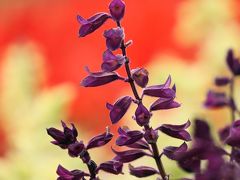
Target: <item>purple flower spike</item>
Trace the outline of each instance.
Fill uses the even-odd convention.
[[[78,157],[81,153],[84,149],[85,151],[85,148],[83,142],[81,141],[82,142],[77,142],[68,146],[68,154],[72,157]]]
[[[135,112],[135,119],[138,125],[140,126],[144,126],[149,124],[149,121],[151,117],[151,114],[145,106],[141,103],[139,104],[138,105],[138,106]]]
[[[94,15],[88,19],[85,19],[78,15],[77,18],[78,21],[81,25],[79,32],[79,36],[82,37],[83,37],[93,32],[103,25],[105,21],[109,18],[111,18],[111,16],[109,14],[105,13],[98,13]]]
[[[62,120],[63,131],[57,130],[59,129],[51,128],[47,129],[48,136],[49,135],[56,141],[52,141],[51,143],[60,147],[63,149],[65,149],[71,144],[76,142],[77,141],[76,137],[78,136],[78,133],[74,125],[72,123],[72,129],[68,128],[64,122]]]
[[[122,66],[122,65],[125,61],[125,58],[121,55],[114,55],[110,50],[106,50],[103,55],[103,62],[101,66],[102,70],[104,71],[111,72],[118,69],[118,68]]]
[[[176,160],[179,154],[185,152],[186,152],[188,147],[186,143],[184,141],[184,143],[179,146],[180,147],[169,146],[164,148],[163,153],[163,154],[169,158],[169,159]]]
[[[215,85],[218,86],[223,86],[227,85],[232,81],[227,77],[219,77],[215,78]]]
[[[130,174],[136,177],[141,178],[150,176],[155,174],[159,174],[159,172],[158,171],[151,167],[144,166],[134,167],[130,164],[129,165]]]
[[[59,165],[56,172],[57,172],[58,176],[59,174],[58,180],[80,180],[85,176],[89,176],[88,174],[80,170],[76,170],[70,171],[66,169],[60,165]]]
[[[142,68],[135,68],[137,69],[133,69],[131,72],[133,80],[135,81],[137,85],[143,88],[146,87],[147,84],[149,80],[148,75],[148,71],[146,69]]]
[[[125,12],[125,3],[121,0],[112,0],[112,1],[109,5],[109,9],[113,19],[116,21],[120,21],[123,17]]]
[[[132,131],[127,128],[129,127],[125,127],[121,128],[121,126],[118,130],[120,136],[117,138],[116,143],[119,146],[125,146],[130,145],[138,141],[143,137],[143,133],[140,131],[134,130]]]
[[[229,135],[226,139],[225,143],[231,146],[240,147],[240,120],[237,120],[236,122],[235,120],[230,129]]]
[[[227,54],[226,60],[227,62],[227,64],[229,68],[234,75],[240,75],[240,67],[239,58],[237,58],[235,57],[232,49],[230,49]]]
[[[181,139],[185,141],[191,141],[191,138],[190,134],[184,129],[187,129],[190,125],[191,124],[189,120],[187,122],[181,125],[176,125],[164,124],[157,128],[157,129],[170,136],[176,138]]]
[[[226,95],[225,93],[215,92],[210,90],[207,95],[207,99],[206,99],[204,104],[205,106],[205,107],[213,109],[220,108],[224,107],[225,106],[229,105],[229,100],[228,100]]]
[[[94,87],[104,85],[111,82],[116,80],[120,78],[116,72],[100,72],[92,73],[87,69],[88,73],[90,74],[82,80],[81,85],[85,87]]]
[[[129,96],[126,96],[122,97],[115,102],[113,106],[108,103],[107,102],[107,107],[110,111],[110,117],[112,124],[114,124],[118,122],[125,114],[129,108],[131,104],[132,100],[133,99]]]
[[[150,110],[150,111],[163,110],[177,108],[181,106],[178,102],[175,101],[171,98],[160,98],[157,100],[151,105]]]
[[[133,161],[147,155],[149,155],[143,151],[138,149],[128,150],[120,152],[113,149],[112,149],[113,151],[116,155],[114,159],[114,160],[119,161],[125,163],[127,163]]]
[[[175,98],[176,91],[176,87],[174,84],[172,88],[170,87],[171,83],[171,76],[169,76],[165,83],[160,85],[156,85],[147,87],[144,89],[143,94],[146,95],[156,97],[169,98],[173,98],[171,99]]]
[[[104,133],[94,137],[89,141],[87,146],[86,149],[90,149],[98,147],[100,147],[106,144],[110,141],[111,141],[111,140],[113,136],[114,135],[109,132],[106,132]]]
[[[145,140],[150,144],[156,143],[158,138],[158,131],[156,130],[152,130],[154,129],[150,128],[146,130],[144,136]]]
[[[108,49],[112,51],[116,50],[116,49],[120,48],[122,42],[124,38],[124,33],[122,28],[116,27],[118,28],[113,28],[109,30],[107,30],[104,32],[104,36],[106,39],[106,44]]]
[[[123,163],[118,161],[112,160],[110,161],[108,161],[100,164],[97,169],[96,171],[102,170],[103,171],[113,174],[117,175],[119,174],[123,174],[122,170],[123,166]]]

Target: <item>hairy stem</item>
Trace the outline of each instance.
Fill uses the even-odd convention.
[[[131,88],[136,100],[137,100],[139,104],[142,100],[139,95],[138,92],[131,75],[131,71],[129,63],[130,63],[128,56],[127,58],[126,48],[124,40],[123,39],[121,46],[122,54],[125,58],[125,69],[128,77],[128,81],[131,87]],[[167,176],[162,162],[159,153],[158,147],[156,143],[153,143],[149,145],[151,145],[153,157],[155,161],[160,174],[163,180],[168,180],[168,176]],[[121,28],[121,26],[120,22],[117,22],[117,26]],[[151,127],[147,126],[144,126],[145,130],[146,130]]]

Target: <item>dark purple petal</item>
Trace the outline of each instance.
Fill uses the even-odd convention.
[[[108,132],[106,132],[104,133],[94,137],[89,141],[87,146],[86,149],[89,149],[98,147],[102,146],[106,144],[110,141],[111,141],[111,140],[113,136],[114,135]]]
[[[110,4],[109,5],[109,9],[112,17],[115,21],[119,21],[123,18],[125,11],[125,3],[121,0],[112,0]]]
[[[149,151],[150,148],[147,142],[141,139],[141,140],[138,141],[132,144],[126,146],[130,148],[141,149],[145,149],[143,150],[148,149]]]
[[[79,32],[79,36],[82,37],[83,37],[93,32],[103,25],[105,21],[109,18],[111,18],[111,16],[109,14],[105,13],[98,13],[94,15],[88,19],[87,20],[78,15],[77,18],[78,21],[81,25]]]
[[[99,172],[97,171],[102,170],[109,173],[117,175],[119,174],[123,174],[122,170],[123,166],[123,163],[118,161],[112,160],[110,161],[108,161],[100,164],[97,169],[96,171]]]
[[[160,98],[157,100],[151,105],[150,110],[150,111],[163,110],[169,109],[176,108],[180,107],[180,104],[172,99],[173,98]]]
[[[59,180],[80,180],[85,176],[89,176],[89,175],[80,170],[76,170],[70,171],[66,169],[60,165],[59,165],[56,172],[57,172],[58,176],[59,176],[58,179]]]
[[[157,129],[170,136],[176,138],[181,139],[186,141],[190,141],[191,140],[191,136],[190,135],[185,129],[189,127],[191,123],[190,123],[189,119],[187,122],[181,125],[176,125],[164,124],[157,128]]]
[[[125,163],[127,163],[133,161],[142,157],[146,155],[149,155],[143,151],[138,149],[128,150],[120,152],[113,149],[112,149],[113,151],[116,155],[114,159],[115,160]]]
[[[210,129],[210,128],[206,121],[200,119],[196,119],[195,122],[194,137],[195,140],[209,141],[210,143],[212,140]]]
[[[116,27],[118,28],[113,28],[109,30],[107,30],[104,32],[104,36],[106,39],[106,44],[108,49],[112,51],[116,50],[116,49],[120,48],[122,42],[124,38],[124,33],[122,28]]]
[[[156,130],[152,130],[154,129],[150,128],[146,130],[145,129],[144,137],[146,141],[150,144],[156,143],[158,138],[158,131]]]
[[[114,55],[110,50],[106,50],[103,55],[103,62],[101,66],[102,70],[105,71],[111,72],[118,69],[125,61],[125,58],[121,55]]]
[[[164,156],[165,154],[169,159],[176,160],[179,154],[185,152],[186,152],[188,147],[186,143],[184,141],[184,143],[179,146],[180,147],[169,146],[164,148],[163,152]]]
[[[218,86],[224,86],[230,83],[232,81],[227,77],[219,77],[215,78],[215,85]]]
[[[82,142],[77,142],[68,146],[68,154],[72,157],[78,157],[80,154],[85,148],[83,142],[81,141]]]
[[[146,69],[142,68],[138,68],[131,70],[132,77],[134,81],[135,81],[137,85],[143,88],[146,87],[147,84],[149,79],[148,76],[148,71]]]
[[[159,174],[158,171],[151,167],[144,166],[134,167],[130,164],[129,165],[130,174],[139,178],[146,177],[156,174]]]
[[[98,72],[94,73],[91,73],[86,77],[82,80],[81,85],[85,87],[94,87],[104,85],[111,82],[116,80],[120,78],[119,77],[117,73],[115,72]]]
[[[149,121],[151,117],[151,114],[145,106],[141,103],[139,103],[137,108],[135,112],[135,119],[138,125],[140,126],[144,126],[149,124]]]
[[[132,100],[133,99],[129,96],[126,96],[122,97],[116,101],[112,107],[112,109],[110,111],[110,117],[112,124],[114,124],[118,122],[125,114],[129,108],[131,104]]]
[[[234,75],[240,75],[240,66],[239,59],[235,57],[232,49],[230,49],[227,54],[226,60],[227,62],[227,64],[229,68]]]
[[[207,95],[207,98],[204,103],[205,107],[214,109],[223,107],[229,105],[229,100],[226,95],[225,93],[215,92],[210,90]]]
[[[176,87],[175,85],[171,88],[170,89],[171,81],[171,77],[170,75],[164,84],[151,86],[144,88],[143,94],[146,95],[156,97],[169,98],[173,98],[171,99],[175,98],[176,91]]]
[[[229,135],[226,139],[225,143],[231,146],[233,146],[240,147],[240,120],[237,120],[236,122],[235,120],[230,129]]]
[[[117,145],[120,146],[125,146],[130,145],[138,141],[143,137],[143,133],[140,131],[135,130],[131,131],[126,127],[121,128],[121,126],[118,130],[118,131],[120,135],[117,139],[116,142]]]

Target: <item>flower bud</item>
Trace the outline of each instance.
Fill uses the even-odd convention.
[[[142,68],[138,68],[134,69],[131,71],[133,80],[137,83],[136,84],[143,88],[146,87],[147,84],[149,79],[148,76],[148,71],[146,69]]]
[[[135,112],[135,117],[136,121],[139,126],[144,126],[148,124],[151,116],[151,114],[145,106],[141,103],[140,103],[137,108]]]
[[[124,34],[123,29],[118,27],[119,28],[113,28],[109,30],[107,30],[104,32],[104,36],[106,39],[106,44],[108,49],[112,51],[116,50],[116,49],[120,48],[122,42],[124,38]]]
[[[156,143],[158,138],[158,131],[156,130],[152,130],[154,129],[150,128],[146,130],[144,136],[145,140],[150,144]]]
[[[77,142],[73,144],[69,145],[68,150],[68,154],[72,157],[78,157],[80,153],[84,150],[84,145],[82,141],[81,142]]]
[[[125,11],[125,3],[121,0],[112,0],[112,1],[109,5],[109,9],[112,17],[115,21],[119,21],[123,18]]]

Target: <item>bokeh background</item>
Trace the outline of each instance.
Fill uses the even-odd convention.
[[[60,127],[60,120],[77,123],[79,131],[79,138],[85,142],[94,135],[103,132],[108,125],[114,133],[118,126],[111,126],[107,110],[105,106],[106,101],[113,102],[120,96],[126,94],[132,94],[128,86],[123,86],[121,82],[115,82],[100,88],[82,88],[79,83],[86,74],[83,67],[87,65],[94,71],[98,71],[101,62],[102,53],[105,49],[103,30],[114,25],[110,21],[102,28],[87,38],[79,39],[78,34],[79,25],[76,19],[77,13],[86,18],[99,11],[107,11],[109,0],[0,0],[0,142],[0,180],[47,180],[56,179],[56,168],[59,163],[69,169],[83,168],[80,160],[68,158],[67,153],[49,143],[50,139],[45,132],[47,127]],[[140,0],[126,0],[127,10],[123,23],[127,39],[132,39],[134,43],[128,50],[132,67],[146,67],[150,73],[150,84],[162,83],[170,73],[177,86],[177,99],[183,106],[179,109],[155,113],[152,120],[153,126],[163,123],[181,123],[198,116],[206,118],[215,130],[222,127],[229,121],[229,114],[228,110],[214,111],[208,111],[201,106],[207,91],[211,86],[214,76],[228,73],[225,68],[225,55],[228,48],[240,49],[240,1],[236,0]],[[111,159],[113,155],[108,148],[115,145],[113,140],[108,147],[92,151],[92,156],[99,162]],[[185,174],[177,169],[174,162],[164,159],[167,171],[177,179]],[[160,148],[170,144],[180,145],[181,141],[174,141],[162,134],[159,141]],[[131,117],[135,109],[133,107],[120,123],[134,127],[136,127]],[[127,167],[123,176],[115,177],[102,173],[104,179],[112,179],[129,178]],[[133,165],[144,162],[154,165],[153,161],[147,159],[137,160]],[[150,104],[151,99],[147,99],[145,104]],[[155,177],[145,179],[155,179]]]

